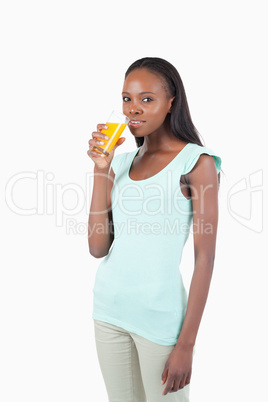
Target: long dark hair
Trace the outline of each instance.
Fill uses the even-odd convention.
[[[152,57],[145,57],[134,62],[127,70],[125,74],[125,79],[129,73],[138,68],[144,68],[156,74],[165,80],[169,94],[171,98],[175,96],[172,105],[171,113],[168,114],[166,118],[170,120],[170,127],[173,134],[180,140],[197,144],[197,145],[204,146],[200,139],[200,135],[193,123],[191,117],[185,91],[181,78],[176,68],[170,63],[162,58]],[[144,141],[144,137],[135,137],[135,140],[138,147],[142,145]]]

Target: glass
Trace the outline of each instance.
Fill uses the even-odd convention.
[[[126,116],[120,112],[116,111],[112,111],[112,112],[108,119],[107,120],[106,125],[110,128],[106,129],[108,130],[104,129],[99,130],[110,138],[109,140],[100,139],[104,141],[104,145],[95,145],[92,149],[97,152],[102,153],[108,156],[111,151],[114,147],[124,130],[130,120],[127,116]]]

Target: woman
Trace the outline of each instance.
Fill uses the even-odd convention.
[[[89,231],[88,242],[91,255],[97,258],[104,257],[97,271],[94,288],[94,305],[93,314],[97,352],[102,373],[110,401],[139,402],[158,402],[165,395],[167,401],[189,401],[189,387],[195,341],[207,298],[214,262],[218,214],[218,188],[221,159],[208,148],[203,146],[198,133],[192,122],[182,81],[176,69],[168,62],[159,58],[143,58],[133,63],[126,72],[122,94],[124,114],[130,118],[129,129],[135,138],[137,150],[114,155],[115,149],[125,141],[121,137],[108,157],[93,151],[92,146],[100,144],[105,135],[99,131],[108,127],[100,123],[89,141],[90,149],[87,154],[94,162],[94,184],[89,219]],[[195,264],[188,297],[185,290],[179,268],[183,247],[188,237],[191,224],[193,228]]]

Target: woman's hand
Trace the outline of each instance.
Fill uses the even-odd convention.
[[[124,137],[119,138],[119,139],[112,150],[109,154],[109,156],[106,156],[93,150],[92,147],[95,145],[104,145],[103,139],[104,140],[109,140],[109,137],[104,134],[100,130],[104,129],[108,129],[108,127],[104,124],[98,124],[97,127],[97,131],[93,132],[92,135],[92,139],[89,140],[89,151],[87,151],[88,156],[92,159],[95,164],[96,167],[100,169],[104,169],[109,168],[111,162],[113,158],[115,149],[119,146],[125,141]]]
[[[190,384],[192,369],[193,347],[189,346],[180,345],[179,341],[171,353],[165,365],[164,370],[162,374],[162,385],[167,381],[166,387],[161,395],[165,395],[170,392],[170,393],[175,392],[181,389],[186,385]]]

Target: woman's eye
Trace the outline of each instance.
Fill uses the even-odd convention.
[[[152,99],[148,97],[144,98],[143,101],[147,103],[152,101]]]
[[[148,97],[144,98],[141,100],[146,103],[153,101],[154,100]],[[130,98],[125,96],[126,97],[121,98],[123,99],[123,102],[129,102],[131,99]]]

